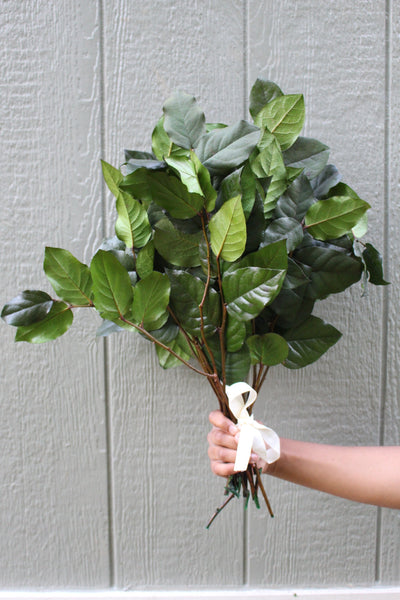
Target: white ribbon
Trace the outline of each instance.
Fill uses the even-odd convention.
[[[249,414],[247,410],[255,401],[257,397],[257,393],[251,386],[244,382],[238,382],[226,387],[226,392],[229,402],[229,407],[231,411],[237,419],[237,425],[240,431],[235,464],[235,471],[241,472],[247,469],[252,449],[260,458],[271,464],[280,458],[280,440],[275,431],[254,420],[254,416]],[[245,404],[242,395],[247,392],[250,393]],[[267,450],[265,443],[269,446]]]

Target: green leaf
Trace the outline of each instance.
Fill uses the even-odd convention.
[[[152,150],[157,159],[162,160],[169,154],[170,149],[172,142],[164,128],[164,117],[161,117],[158,122],[152,133]]]
[[[147,207],[153,199],[149,188],[148,173],[152,172],[145,168],[140,168],[125,176],[119,185],[120,191],[126,192],[139,201]]]
[[[309,232],[314,238],[322,240],[336,239],[347,233],[350,233],[352,228],[357,224],[370,205],[361,199],[357,198],[342,196],[334,196],[327,199],[315,202],[308,210],[305,217],[305,224]]]
[[[168,165],[175,170],[190,193],[198,194],[204,197],[204,204],[208,212],[214,210],[217,193],[211,183],[209,171],[203,166],[193,151],[191,151],[190,158],[177,156],[167,157],[165,160]]]
[[[164,128],[171,140],[177,145],[187,149],[195,148],[199,139],[205,132],[205,117],[203,112],[198,105],[195,98],[183,92],[176,92],[166,101],[163,108],[164,114]]]
[[[226,128],[227,126],[226,124],[220,123],[206,123],[206,131],[207,133],[216,129]]]
[[[265,231],[263,244],[269,244],[284,239],[286,240],[287,253],[291,252],[300,245],[303,239],[303,230],[301,224],[295,219],[288,217],[281,217],[272,221]]]
[[[99,248],[100,250],[104,250],[113,254],[124,268],[130,273],[135,272],[135,260],[133,254],[132,249],[126,247],[125,243],[117,238],[115,235],[111,238],[107,238],[104,240]]]
[[[141,160],[154,160],[155,157],[154,154],[142,151],[124,149],[125,162],[132,160],[134,161],[138,159]]]
[[[14,341],[24,341],[32,343],[42,343],[53,340],[64,334],[72,324],[73,318],[72,310],[63,302],[55,301],[50,311],[44,319],[26,326],[22,326],[18,327]]]
[[[116,206],[118,217],[115,226],[115,230],[118,238],[125,242],[127,248],[140,248],[144,246],[151,237],[151,229],[146,210],[141,203],[126,192],[119,192],[116,202]]]
[[[63,300],[74,305],[87,306],[92,306],[92,281],[89,268],[74,257],[69,251],[59,248],[45,247],[44,269],[45,273],[57,295]]]
[[[154,269],[154,257],[155,249],[153,240],[149,240],[145,246],[138,252],[136,260],[136,269],[138,274],[140,278],[143,278],[150,274]]]
[[[357,239],[361,239],[368,231],[368,215],[366,212],[360,219],[356,225],[351,229],[353,236]]]
[[[197,277],[185,271],[172,270],[168,270],[167,273],[171,283],[171,298],[170,302],[172,310],[185,330],[190,334],[199,337],[201,336],[201,321],[199,307],[204,294],[205,285],[203,281]],[[214,289],[210,288],[206,297],[203,309],[205,335],[211,335],[220,324],[221,304],[219,295]]]
[[[258,267],[279,270],[285,273],[288,265],[288,260],[285,240],[282,240],[263,247],[252,253],[247,255],[238,262],[228,267],[225,272],[233,272],[238,269],[250,267]]]
[[[250,354],[246,345],[243,345],[240,350],[232,353],[227,352],[225,358],[225,364],[226,384],[231,385],[236,382],[240,381],[244,381],[247,379],[251,363],[250,360]]]
[[[263,335],[256,335],[249,337],[246,341],[250,351],[251,360],[251,364],[261,363],[267,366],[274,366],[280,364],[287,358],[289,351],[289,347],[287,341],[279,335],[275,333],[267,333]]]
[[[295,95],[283,95],[276,98],[270,102],[256,115],[255,122],[257,126],[268,130],[275,135],[281,147],[282,151],[287,150],[295,141],[299,135],[303,126],[305,116],[304,99],[302,95],[297,94]]]
[[[171,222],[166,218],[164,218],[155,225],[154,242],[155,248],[166,261],[174,265],[184,267],[195,267],[201,264],[199,253],[199,244],[203,237],[203,233],[200,231],[195,234],[188,234],[175,228]]]
[[[260,132],[258,128],[244,121],[241,121],[231,126],[221,129],[216,129],[202,136],[196,149],[196,154],[203,165],[213,174],[225,175],[242,165],[250,155],[257,144],[259,138]]]
[[[290,328],[302,323],[312,312],[315,302],[316,301],[305,296],[306,288],[305,284],[294,288],[282,287],[281,291],[273,303],[271,303],[270,308],[275,314],[279,316],[279,325],[284,328]]]
[[[95,255],[92,260],[90,268],[93,281],[94,304],[96,309],[104,319],[114,321],[123,317],[129,316],[133,297],[133,292],[128,273],[112,253],[100,249]]]
[[[311,280],[306,289],[306,297],[313,299],[324,299],[330,294],[342,292],[360,279],[362,272],[362,265],[361,261],[345,253],[342,249],[332,246],[309,245],[295,250],[293,257],[298,263],[310,266],[312,270],[309,276]]]
[[[240,196],[236,196],[223,204],[219,211],[213,216],[209,223],[210,239],[211,247],[215,255],[229,262],[233,262],[241,256],[245,248],[246,242],[246,223],[242,207]]]
[[[42,320],[47,316],[51,309],[54,302],[48,294],[39,290],[26,290],[22,292],[3,307],[1,316],[8,325],[17,326],[27,326]]]
[[[236,352],[242,347],[246,337],[246,323],[238,320],[229,315],[227,316],[226,337],[226,350],[229,352]]]
[[[185,360],[189,360],[191,357],[190,347],[188,345],[184,336],[175,324],[175,330],[171,332],[169,336],[165,334],[163,331],[165,327],[169,327],[171,329],[169,321],[167,323],[161,330],[152,332],[152,335],[166,345],[178,355]],[[165,369],[176,367],[182,365],[182,362],[176,357],[171,354],[171,353],[160,346],[156,345],[155,347],[160,366]],[[159,332],[163,332],[163,333],[160,337]]]
[[[389,285],[389,282],[385,281],[383,277],[382,258],[379,252],[375,249],[373,245],[369,243],[365,244],[365,249],[362,254],[367,270],[369,274],[369,282],[375,285]]]
[[[341,333],[334,327],[328,324],[316,317],[311,316],[300,325],[286,332],[284,336],[289,346],[289,354],[283,365],[289,368],[294,369],[300,368],[309,365],[317,360],[332,346],[340,339]]]
[[[170,292],[170,284],[167,275],[154,271],[136,284],[134,291],[132,310],[132,316],[136,323],[143,326],[146,330],[150,331],[158,329],[164,325],[168,318],[167,305],[168,307]]]
[[[123,176],[121,172],[117,169],[101,159],[102,170],[104,179],[108,187],[116,198],[120,190],[119,189],[119,184],[123,181]]]
[[[281,150],[278,142],[275,136],[268,131],[265,131],[258,145],[259,150],[259,154],[252,159],[250,157],[250,162],[252,170],[257,177],[262,178],[270,176],[277,180],[286,179],[287,175],[286,169],[284,164]]]
[[[285,271],[280,270],[256,267],[245,267],[225,272],[222,282],[223,292],[227,310],[229,315],[240,321],[247,321],[256,317],[263,309],[267,305],[272,302],[279,292],[285,276]]]
[[[258,78],[251,89],[250,96],[250,102],[249,111],[254,119],[263,107],[277,97],[283,95],[283,94],[279,87],[274,83],[270,81]]]
[[[329,157],[329,148],[317,140],[311,138],[299,137],[291,147],[284,152],[283,156],[286,167],[301,168],[303,170],[304,175],[311,179],[319,175],[326,165]]]
[[[132,159],[125,163],[124,164],[124,170],[125,176],[129,175],[142,168],[150,170],[166,170],[166,163],[153,158],[151,159]]]
[[[154,202],[169,212],[170,216],[180,219],[184,219],[193,217],[199,213],[203,206],[203,199],[200,195],[189,193],[185,185],[177,177],[160,172],[151,172],[148,176],[149,189]]]

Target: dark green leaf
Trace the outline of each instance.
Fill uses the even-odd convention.
[[[305,217],[305,224],[309,232],[314,238],[322,240],[336,239],[350,232],[370,206],[368,203],[358,198],[342,196],[334,196],[327,199],[317,201],[308,210]]]
[[[93,281],[94,304],[102,318],[113,321],[129,315],[131,307],[133,294],[132,286],[128,273],[112,253],[100,249],[95,255],[92,260],[90,268]]]
[[[142,326],[149,331],[158,329],[164,325],[168,318],[167,305],[168,307],[170,292],[170,285],[167,275],[154,271],[135,285],[134,292],[132,310],[132,316],[136,323]]]
[[[263,309],[268,304],[272,302],[279,292],[285,276],[285,271],[280,270],[256,267],[245,267],[226,272],[223,277],[222,286],[228,314],[238,320],[243,321],[247,321],[256,317]]]
[[[282,217],[272,221],[272,223],[266,228],[263,243],[267,245],[283,239],[286,239],[286,247],[288,253],[293,251],[296,247],[300,245],[303,239],[303,230],[301,224],[296,220],[289,217]]]
[[[219,211],[213,216],[209,223],[210,239],[211,247],[214,253],[217,257],[221,256],[223,260],[230,262],[237,260],[242,254],[245,248],[246,242],[246,223],[242,207],[240,196],[236,196],[223,204]]]
[[[126,162],[137,159],[141,160],[143,159],[154,160],[155,156],[154,154],[142,151],[124,149],[124,154]]]
[[[260,132],[258,128],[244,121],[241,121],[231,126],[221,129],[216,129],[202,136],[196,149],[196,153],[203,165],[213,174],[225,175],[230,172],[241,166],[250,155],[257,143],[259,138]]]
[[[239,350],[242,346],[245,340],[246,336],[246,323],[238,320],[228,315],[227,319],[226,334],[226,348],[228,352],[235,352]]]
[[[53,300],[47,293],[37,290],[26,290],[22,292],[3,307],[1,316],[8,325],[17,326],[27,326],[44,319],[50,311],[53,305]]]
[[[286,95],[278,96],[259,111],[254,120],[257,126],[268,130],[275,135],[281,147],[282,151],[287,150],[295,141],[299,135],[303,126],[305,116],[304,99],[302,95],[297,94],[295,95]]]
[[[185,185],[177,177],[160,172],[151,172],[148,176],[149,189],[152,196],[153,201],[169,212],[171,216],[180,219],[184,219],[193,217],[199,213],[203,206],[203,199],[200,195],[189,193]]]
[[[132,249],[126,248],[126,244],[115,236],[111,238],[106,238],[102,243],[99,249],[104,250],[113,254],[124,268],[129,272],[133,272],[135,269],[135,260],[133,254]]]
[[[149,240],[145,246],[138,252],[136,260],[136,269],[138,274],[140,278],[143,278],[150,274],[154,269],[154,255],[155,249],[153,240]]]
[[[252,211],[246,223],[247,238],[245,250],[245,253],[253,252],[257,250],[263,240],[265,227],[264,209],[263,204],[258,194],[254,203]]]
[[[241,172],[240,179],[240,184],[242,192],[242,205],[244,213],[246,220],[248,219],[251,212],[253,208],[256,197],[256,183],[251,168],[250,164],[246,162]]]
[[[158,122],[152,133],[152,148],[153,152],[157,159],[161,161],[165,158],[164,157],[169,155],[170,150],[172,142],[164,128],[164,117],[161,117]]]
[[[115,230],[118,237],[125,243],[128,248],[140,248],[144,246],[151,237],[151,229],[146,210],[143,205],[129,194],[125,192],[120,192],[117,197],[116,206],[118,217],[115,226]]]
[[[365,262],[366,268],[369,274],[369,282],[375,285],[388,285],[390,282],[385,281],[383,277],[382,258],[379,252],[375,249],[373,245],[369,243],[367,243],[363,252],[362,255]]]
[[[182,183],[186,186],[188,192],[200,195],[204,197],[204,204],[208,212],[214,210],[217,193],[211,183],[209,171],[203,166],[193,151],[190,151],[190,157],[172,156],[165,159],[168,165],[175,170],[181,179]]]
[[[205,117],[203,112],[197,103],[195,98],[183,92],[176,92],[166,101],[163,108],[164,114],[164,128],[171,140],[177,145],[187,149],[192,149],[196,147],[199,139],[205,132]]]
[[[289,217],[297,219],[300,223],[304,217],[307,211],[314,202],[314,195],[309,179],[302,173],[287,189],[284,194],[278,200],[276,204],[275,213],[276,217]]]
[[[50,311],[45,318],[30,325],[18,327],[14,341],[24,341],[32,343],[41,343],[53,340],[64,334],[72,324],[73,318],[72,310],[63,302],[55,301]]]
[[[159,161],[155,159],[132,159],[123,165],[124,167],[124,172],[126,176],[133,173],[137,170],[143,168],[150,170],[166,170],[166,163],[162,161]]]
[[[92,305],[92,295],[91,290],[92,286],[92,282],[89,268],[74,257],[69,251],[59,248],[45,247],[44,271],[56,293],[62,300],[75,305],[88,306]]]
[[[317,176],[324,169],[329,157],[329,148],[325,145],[315,139],[303,137],[299,137],[290,149],[286,150],[283,155],[285,164],[288,167],[302,168],[304,175],[311,179]]]
[[[293,257],[299,263],[310,266],[312,270],[310,274],[311,281],[306,288],[306,297],[316,300],[325,298],[330,294],[342,292],[348,287],[355,283],[360,279],[362,272],[362,265],[360,260],[352,257],[340,249],[333,246],[309,245],[296,250]]]
[[[204,293],[205,285],[203,281],[187,272],[175,270],[169,270],[167,273],[171,283],[171,306],[174,313],[185,330],[192,335],[201,337],[201,321],[199,309]],[[211,334],[220,324],[221,303],[219,294],[214,289],[209,289],[203,308],[204,324],[204,330],[206,335]]]
[[[328,164],[324,168],[317,177],[312,180],[311,184],[316,198],[320,199],[328,194],[329,190],[333,187],[339,182],[341,177],[340,174],[334,165]]]
[[[295,262],[292,258],[288,257],[288,267],[286,276],[284,281],[283,288],[290,289],[294,289],[302,285],[307,284],[310,280],[310,275],[312,270],[310,266],[305,265],[301,265]]]
[[[283,365],[287,367],[293,369],[301,368],[314,362],[318,359],[332,346],[340,339],[341,333],[334,327],[328,324],[316,317],[311,316],[299,326],[287,331],[284,336],[289,346],[289,354]]]
[[[270,306],[271,310],[279,317],[278,323],[280,327],[286,328],[290,328],[300,324],[311,314],[315,304],[315,300],[305,297],[306,287],[307,286],[303,285],[295,288],[282,288],[279,294],[275,300]]]
[[[207,133],[216,129],[226,128],[227,126],[226,124],[220,123],[206,123],[206,131]]]
[[[277,97],[283,95],[283,94],[279,87],[274,83],[270,81],[258,78],[251,89],[250,96],[250,104],[249,111],[254,119],[256,116],[265,105],[273,100]]]
[[[274,366],[283,362],[287,358],[289,351],[288,344],[284,338],[275,333],[267,333],[261,336],[257,335],[249,337],[246,341],[250,351],[251,361],[252,364],[262,363],[263,365],[270,366]]]
[[[231,385],[236,382],[240,381],[244,381],[247,379],[251,363],[250,360],[250,354],[246,345],[243,345],[240,350],[232,353],[227,352],[225,358],[225,364],[226,384]]]
[[[188,234],[175,228],[171,222],[166,217],[158,222],[155,228],[154,239],[154,244],[156,249],[163,258],[168,262],[174,265],[184,267],[195,267],[201,264],[199,253],[199,244],[203,237],[203,233],[200,231],[195,234]]]

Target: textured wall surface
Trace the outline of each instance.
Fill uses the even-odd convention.
[[[302,0],[143,0],[57,0],[53,3],[25,0],[3,0],[0,4],[0,134],[2,153],[0,164],[1,306],[23,288],[51,290],[41,267],[44,245],[66,247],[82,260],[89,260],[104,235],[112,235],[114,203],[103,187],[99,159],[118,165],[124,147],[149,150],[151,130],[161,113],[163,101],[176,87],[196,95],[210,122],[246,118],[248,92],[257,75],[276,81],[286,93],[304,92],[306,105],[305,135],[318,138],[332,148],[331,158],[347,181],[372,205],[370,240],[385,251],[385,266],[391,289],[373,289],[362,299],[359,288],[324,302],[317,310],[346,335],[318,364],[296,373],[277,368],[259,400],[257,415],[286,437],[337,444],[400,444],[399,344],[400,254],[400,6],[393,0]],[[0,589],[164,589],[197,588],[371,586],[400,583],[400,513],[351,503],[279,481],[265,481],[277,517],[269,519],[263,511],[243,513],[241,504],[231,504],[208,532],[203,528],[222,496],[223,482],[211,474],[206,453],[207,415],[217,405],[207,387],[186,370],[160,371],[152,346],[127,332],[106,340],[94,339],[99,319],[76,313],[76,326],[56,342],[46,345],[14,344],[12,329],[1,325],[0,512]],[[167,399],[181,412],[179,422],[170,420]]]

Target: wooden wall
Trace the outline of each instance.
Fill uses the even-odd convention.
[[[0,180],[2,215],[0,227],[1,306],[23,288],[51,290],[41,269],[44,245],[65,247],[87,262],[105,235],[112,235],[114,203],[102,185],[99,158],[118,165],[124,147],[149,149],[151,131],[166,98],[176,87],[195,94],[210,121],[246,119],[248,91],[258,75],[276,81],[286,93],[304,92],[307,112],[305,132],[332,147],[331,159],[371,207],[371,241],[385,250],[385,269],[392,283],[389,289],[372,289],[365,299],[358,288],[320,304],[317,311],[345,333],[343,340],[315,365],[298,372],[276,369],[258,402],[257,414],[285,437],[339,444],[400,444],[399,345],[400,160],[400,7],[394,0],[188,0],[57,0],[53,3],[30,0],[4,0],[0,3],[1,143]],[[158,366],[152,346],[128,332],[105,340],[94,338],[99,319],[83,314],[64,337],[49,345],[14,344],[11,328],[1,326],[0,511],[0,589],[123,589],[332,587],[400,584],[400,513],[336,499],[280,481],[265,481],[277,516],[271,521],[263,511],[244,513],[240,503],[230,505],[208,532],[204,525],[222,498],[223,482],[211,474],[206,453],[207,415],[217,404],[203,382],[182,368],[164,373]],[[180,416],[171,423],[169,401]]]

